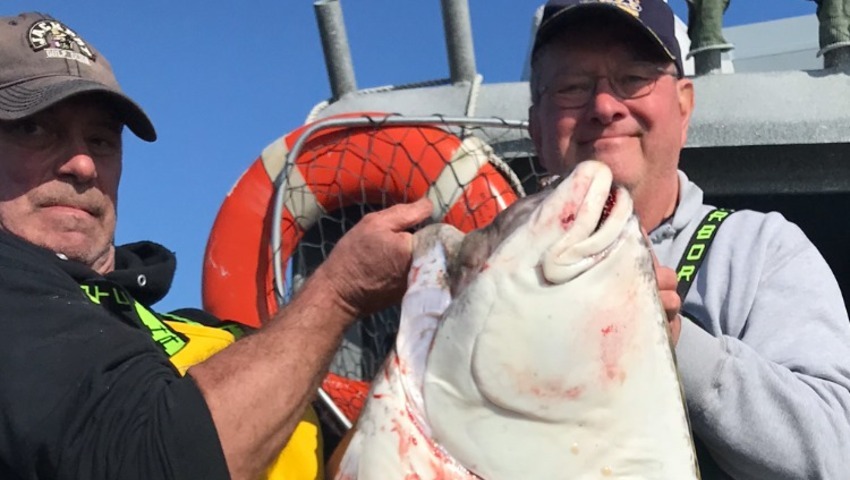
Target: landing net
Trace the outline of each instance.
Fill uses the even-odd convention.
[[[483,226],[515,199],[536,191],[544,175],[533,154],[525,122],[501,119],[362,115],[318,122],[306,130],[290,149],[284,168],[276,180],[271,246],[274,256],[274,281],[279,303],[286,303],[303,282],[330,253],[337,240],[365,215],[400,202],[408,202],[427,195],[435,205],[435,218],[467,231]],[[392,348],[398,326],[399,308],[393,307],[358,321],[348,329],[331,365],[331,374],[324,383],[318,405],[326,436],[341,435],[355,419],[365,399],[369,383],[378,372],[385,357]]]

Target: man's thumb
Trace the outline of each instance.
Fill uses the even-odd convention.
[[[431,201],[425,196],[414,202],[395,205],[386,209],[383,212],[389,222],[390,222],[400,229],[406,229],[415,225],[427,219],[431,214],[433,209]]]

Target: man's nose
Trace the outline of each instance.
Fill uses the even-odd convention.
[[[607,78],[602,77],[597,80],[596,87],[587,107],[589,117],[594,120],[604,125],[610,124],[614,121],[627,115],[629,111],[622,99],[612,90],[610,82]]]
[[[69,147],[63,159],[59,165],[58,170],[59,175],[73,177],[76,183],[87,183],[97,178],[97,167],[94,159],[85,142],[73,142]]]

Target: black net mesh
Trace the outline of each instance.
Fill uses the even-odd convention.
[[[533,154],[526,130],[515,125],[477,126],[471,121],[468,125],[434,123],[427,125],[379,125],[329,129],[313,134],[296,156],[295,164],[284,180],[284,203],[292,214],[291,221],[283,223],[282,256],[290,265],[289,285],[293,292],[329,254],[337,240],[365,215],[400,202],[409,202],[427,194],[439,208],[439,220],[451,223],[464,231],[483,226],[516,198],[535,192],[544,175]],[[394,307],[358,321],[348,330],[331,366],[331,372],[337,376],[337,384],[325,382],[325,389],[335,405],[351,419],[356,416],[363,401],[363,394],[392,347],[398,327],[399,309]],[[326,431],[325,439],[331,448],[342,430]],[[334,423],[326,410],[318,406],[325,427]],[[287,245],[287,238],[298,238],[296,245]]]

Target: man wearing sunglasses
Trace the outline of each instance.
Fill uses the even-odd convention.
[[[677,169],[694,105],[694,85],[684,74],[680,49],[675,38],[673,13],[663,0],[553,0],[546,4],[532,54],[530,131],[542,165],[552,174],[567,174],[578,162],[596,158],[611,167],[615,180],[627,187],[634,199],[635,208],[660,263],[656,268],[662,300],[668,315],[704,479],[782,479],[845,478],[850,468],[850,327],[839,287],[824,259],[799,228],[776,213],[764,214],[750,211],[711,213],[714,208],[703,204],[703,192]],[[714,240],[697,269],[672,270],[691,252],[696,231],[713,233]]]

